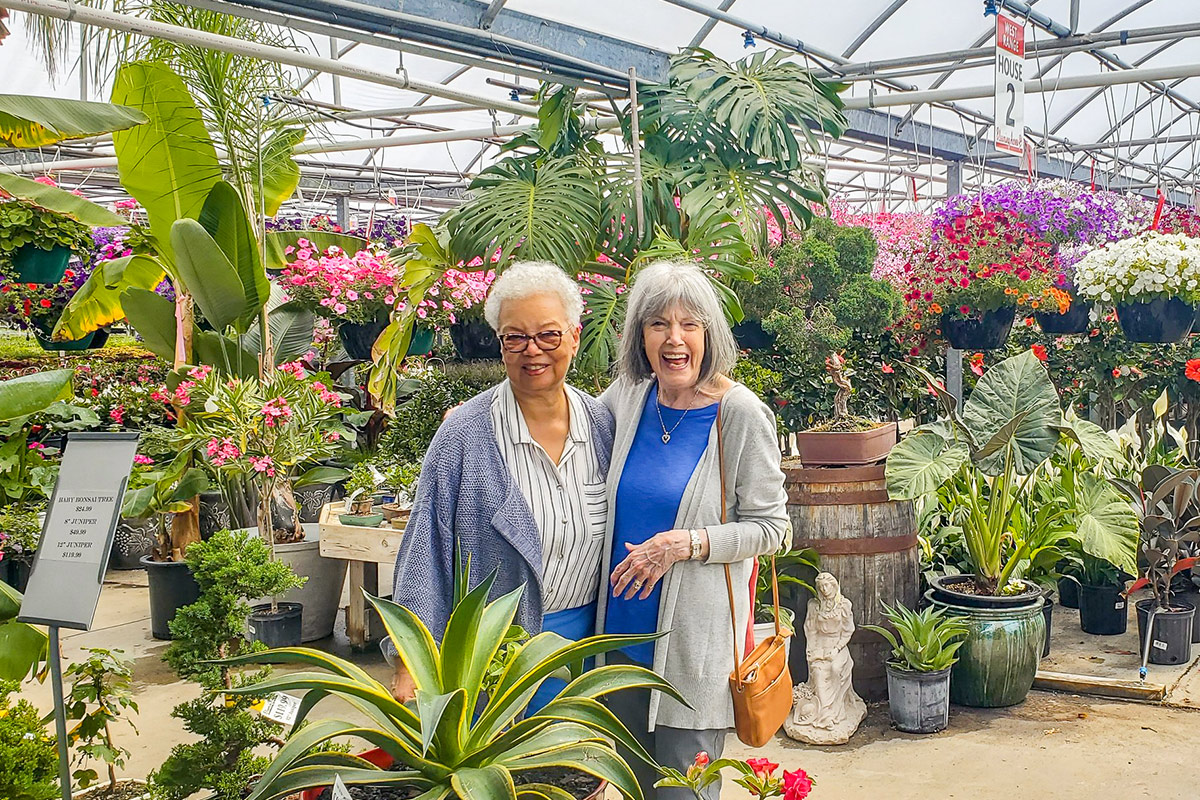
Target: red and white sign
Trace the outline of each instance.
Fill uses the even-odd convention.
[[[995,144],[998,150],[1018,155],[1024,154],[1024,121],[1023,108],[1025,72],[1025,36],[1024,25],[999,13],[997,17],[995,71]]]

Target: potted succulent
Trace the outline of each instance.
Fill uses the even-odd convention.
[[[905,295],[917,332],[939,330],[952,347],[971,351],[997,349],[1006,341],[1018,307],[1034,311],[1052,307],[1065,312],[1071,303],[1068,294],[1054,287],[1063,280],[1052,247],[1029,224],[1006,213],[976,208],[935,228],[933,242],[927,251],[906,267],[909,288]]]
[[[1196,565],[1200,559],[1191,555],[1200,541],[1200,469],[1173,470],[1159,464],[1143,469],[1139,486],[1119,482],[1134,500],[1141,520],[1140,556],[1145,565],[1142,577],[1129,587],[1127,595],[1149,585],[1153,596],[1135,603],[1143,658],[1154,664],[1178,664],[1190,661],[1195,609],[1192,603],[1173,595],[1172,580],[1177,574]]]
[[[969,631],[963,618],[947,615],[946,609],[928,606],[920,611],[913,611],[901,605],[893,607],[883,604],[883,614],[894,631],[880,626],[868,625],[862,626],[883,636],[892,647],[892,656],[885,666],[887,672],[889,708],[893,723],[899,730],[912,733],[933,733],[944,729],[948,723],[950,696],[951,668],[957,660],[956,652],[962,645]]]
[[[826,360],[826,369],[837,388],[832,419],[795,434],[796,447],[802,464],[806,466],[851,466],[872,464],[884,460],[896,441],[897,423],[876,421],[851,415],[847,406],[853,386],[845,372],[845,360],[839,353],[832,353]]]
[[[1030,689],[1045,639],[1042,590],[1034,582],[1014,578],[1022,563],[1037,558],[1042,543],[1020,540],[1011,523],[1017,507],[1031,501],[1030,487],[1064,436],[1075,440],[1085,452],[1095,452],[1094,426],[1062,414],[1056,390],[1034,353],[1028,351],[996,364],[981,377],[960,415],[955,401],[932,375],[917,367],[909,367],[925,377],[942,402],[946,417],[913,430],[892,451],[884,469],[890,498],[904,501],[935,493],[944,483],[956,487],[948,503],[949,516],[960,533],[971,574],[933,578],[930,601],[966,618],[971,631],[955,665],[952,700],[969,706],[1005,706],[1020,702]],[[1089,549],[1112,548],[1111,530],[1091,528],[1087,542]]]
[[[339,520],[342,524],[363,527],[378,527],[385,517],[383,513],[373,511],[376,501],[375,494],[380,484],[381,477],[371,465],[365,462],[360,462],[351,470],[345,485],[346,496],[344,502],[345,512],[339,515]]]
[[[1164,234],[1152,230],[1107,245],[1089,253],[1076,266],[1076,283],[1080,292],[1095,301],[1115,304],[1119,321],[1126,338],[1131,341],[1168,343],[1182,341],[1192,329],[1200,299],[1200,240],[1183,234]]]
[[[0,203],[0,270],[10,281],[31,284],[55,284],[62,280],[72,254],[84,257],[90,252],[92,245],[90,228],[72,218],[43,208],[25,200],[14,199]]]
[[[626,797],[641,797],[641,792],[617,745],[652,765],[644,748],[597,699],[603,695],[633,685],[681,699],[673,687],[650,670],[638,666],[605,665],[581,675],[578,666],[587,658],[654,637],[595,636],[574,643],[547,632],[509,648],[506,665],[485,689],[485,675],[509,635],[522,588],[488,603],[494,575],[473,588],[466,585],[465,570],[459,569],[456,585],[457,601],[441,637],[436,638],[412,612],[387,600],[370,597],[416,686],[422,714],[395,702],[387,687],[353,664],[323,652],[287,648],[228,659],[225,663],[299,665],[308,671],[272,677],[254,686],[231,691],[235,695],[282,691],[301,692],[305,701],[290,737],[254,786],[247,800],[263,800],[331,784],[338,775],[347,786],[376,786],[440,795],[472,793],[462,788],[478,780],[504,788],[534,780],[551,784],[542,791],[553,797],[567,797],[554,783],[577,780],[577,772],[589,776],[598,790],[607,780]],[[366,710],[366,722],[328,718],[304,724],[317,699],[332,694]],[[571,674],[567,689],[542,709],[520,720],[530,697],[548,677],[565,670]],[[350,758],[331,744],[346,736],[364,739],[382,751],[371,758]],[[380,763],[401,765],[404,769],[388,771]]]

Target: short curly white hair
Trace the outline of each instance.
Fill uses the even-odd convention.
[[[498,331],[502,304],[507,301],[522,299],[539,295],[554,295],[561,301],[569,325],[573,328],[579,326],[584,305],[578,285],[557,265],[547,262],[526,261],[513,263],[493,283],[484,305],[484,317],[493,330]]]

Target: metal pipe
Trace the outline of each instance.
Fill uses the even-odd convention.
[[[1062,38],[1071,35],[1071,29],[1057,22],[1048,16],[1035,10],[1028,4],[1019,0],[1001,0],[1002,6],[1016,15],[1026,18],[1035,24],[1049,32],[1054,36]]]
[[[442,85],[407,77],[407,71],[395,75],[359,67],[335,60],[283,48],[249,42],[224,35],[194,30],[128,15],[89,8],[76,3],[59,0],[0,0],[1,7],[83,24],[202,47],[217,51],[308,69],[315,69],[334,75],[431,95],[449,100],[468,103],[528,117],[537,117],[537,110],[528,106],[460,91]]]
[[[843,52],[842,57],[848,59],[892,16],[905,4],[908,0],[894,0],[891,4],[878,15],[874,19]]]
[[[361,44],[368,44],[395,51],[470,66],[516,74],[535,80],[553,81],[595,89],[596,85],[569,76],[556,76],[544,71],[503,63],[457,51],[446,50],[413,43],[396,38],[320,22],[265,8],[254,8],[229,4],[218,0],[176,0],[185,5],[215,11],[233,16],[297,30],[316,35],[331,35]]]
[[[450,142],[505,137],[528,132],[535,128],[531,123],[523,125],[496,125],[486,128],[439,132],[425,132],[411,135],[351,140],[320,144],[314,143],[302,143],[294,149],[295,154],[340,152],[355,150]],[[583,121],[584,130],[608,130],[620,127],[620,120],[613,118],[592,118]]]
[[[1189,143],[1197,141],[1197,136],[1188,134],[1125,140],[1116,143],[1110,142],[1102,142],[1071,144],[1060,145],[1049,148],[1050,152],[1061,151],[1074,152],[1114,147],[1114,143],[1121,147],[1146,146],[1156,144]]]
[[[1045,79],[1026,81],[1023,88],[1026,93],[1036,93],[1120,85],[1200,76],[1200,63],[1192,63],[1140,69],[1119,70],[1091,75],[1070,76],[1054,79]],[[899,92],[883,95],[872,95],[862,98],[849,98],[844,102],[847,109],[865,109],[925,103],[944,102],[992,97],[994,93],[994,86],[980,86]],[[1,4],[17,0],[0,0]]]
[[[411,116],[479,110],[478,106],[465,103],[448,103],[428,106],[407,106],[378,109],[343,111],[334,110],[326,114],[311,114],[297,118],[295,122],[302,125],[313,124],[330,124],[342,121],[350,121],[364,119],[386,119],[390,117]],[[306,104],[314,101],[305,100]]]
[[[643,203],[642,167],[641,158],[640,123],[638,107],[636,68],[631,66],[629,70],[629,81],[631,124],[631,144],[634,174],[634,193],[638,242],[645,233],[645,223]]]

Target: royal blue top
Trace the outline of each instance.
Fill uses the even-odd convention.
[[[662,422],[656,409],[658,393],[656,384],[649,393],[623,470],[616,494],[612,562],[613,569],[629,555],[625,544],[641,544],[658,533],[673,529],[685,489],[708,443],[710,432],[717,415],[718,403],[687,412],[661,406]],[[605,627],[605,634],[647,634],[656,632],[662,584],[660,579],[647,599],[612,597],[608,600]],[[623,652],[633,661],[645,665],[653,664],[654,646],[653,642],[624,648]],[[664,423],[671,436],[668,444],[662,441]]]

